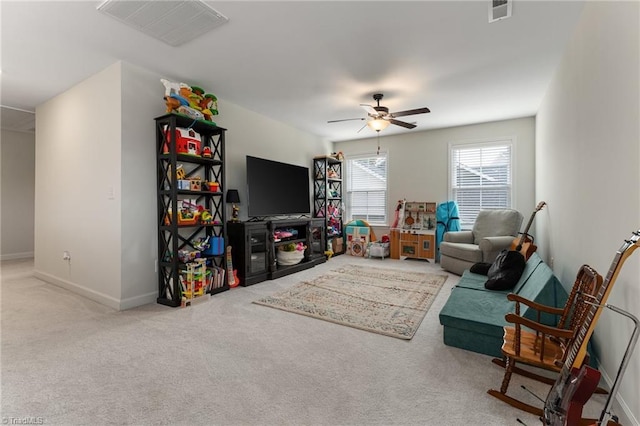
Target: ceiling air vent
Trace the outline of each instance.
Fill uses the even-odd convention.
[[[194,39],[227,22],[228,18],[206,4],[200,0],[182,1],[142,1],[106,0],[96,8],[101,12],[140,31],[172,46],[178,46]]]
[[[512,4],[512,0],[490,0],[489,5],[489,23],[497,21],[503,19],[511,17]]]

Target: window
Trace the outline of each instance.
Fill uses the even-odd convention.
[[[451,198],[457,202],[459,210],[459,215],[462,227],[468,229],[472,227],[479,211],[483,209],[511,208],[512,192],[512,144],[510,140],[474,144],[450,144],[450,188]]]
[[[367,155],[350,157],[346,159],[347,195],[347,216],[352,220],[364,220],[371,224],[387,225],[387,153],[381,153],[377,155]]]

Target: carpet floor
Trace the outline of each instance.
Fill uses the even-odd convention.
[[[300,283],[283,292],[254,301],[255,303],[331,322],[402,339],[412,339],[431,304],[447,279],[447,275],[412,271],[401,271],[394,269],[348,264],[308,281]]]
[[[459,277],[447,274],[436,264],[410,260],[370,259],[342,255],[308,270],[248,287],[237,287],[188,308],[169,308],[155,303],[119,312],[33,277],[33,261],[4,261],[0,266],[1,369],[0,412],[3,423],[14,424],[27,418],[54,425],[495,425],[516,426],[518,417],[530,426],[541,424],[536,417],[522,412],[486,394],[486,390],[500,386],[504,370],[492,364],[490,357],[444,345],[438,315]],[[254,304],[253,301],[281,292],[348,264],[449,275],[412,340],[401,340]],[[513,395],[532,404],[540,403],[519,386],[523,385],[544,399],[550,387],[515,375],[511,384]],[[606,397],[598,394],[586,406],[586,415],[597,417]]]

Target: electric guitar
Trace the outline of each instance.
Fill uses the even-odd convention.
[[[527,261],[531,255],[536,251],[537,247],[534,243],[534,238],[528,233],[537,212],[541,210],[546,204],[546,202],[540,201],[533,212],[525,229],[520,238],[515,238],[511,245],[511,250],[520,252],[524,257]]]
[[[622,264],[640,244],[640,230],[632,233],[630,239],[626,241],[617,252],[606,277],[595,297],[586,296],[586,300],[581,301],[590,305],[586,314],[585,319],[569,348],[560,374],[550,391],[545,401],[542,420],[545,425],[560,426],[570,426],[579,425],[583,407],[597,387],[600,373],[583,364],[586,354],[588,342],[593,332],[598,319],[620,271]]]
[[[237,270],[233,269],[232,262],[232,248],[229,244],[226,249],[226,255],[227,277],[227,282],[230,288],[238,286],[240,282],[240,280],[237,275]]]

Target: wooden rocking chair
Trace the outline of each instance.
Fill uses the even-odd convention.
[[[517,363],[526,364],[559,373],[565,360],[567,350],[575,336],[576,332],[585,320],[589,305],[584,302],[584,295],[594,296],[602,284],[602,278],[594,269],[587,265],[583,265],[579,271],[566,304],[563,308],[556,308],[538,304],[515,294],[508,294],[507,299],[516,302],[515,312],[506,315],[505,320],[515,326],[504,326],[504,337],[502,349],[503,359],[494,359],[492,362],[505,368],[505,372],[501,387],[499,391],[492,389],[488,391],[489,394],[515,407],[536,415],[542,415],[542,409],[525,403],[507,395],[508,386],[513,372],[552,385],[556,379],[551,379],[517,367]],[[561,316],[557,327],[543,325],[539,321],[542,312],[550,313]],[[538,322],[520,316],[520,304],[524,304],[537,311],[538,317]]]

